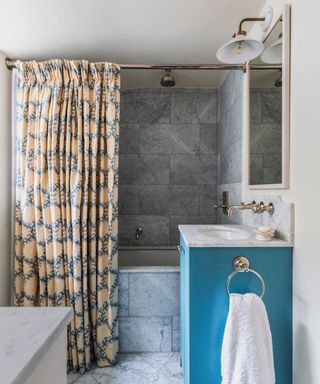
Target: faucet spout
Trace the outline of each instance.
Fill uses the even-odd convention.
[[[227,210],[227,215],[230,217],[232,214],[234,209],[244,210],[249,209],[250,209],[254,210],[256,205],[255,201],[254,201],[251,203],[246,204],[242,202],[239,204],[229,206]]]
[[[239,204],[234,205],[230,205],[227,209],[227,214],[230,218],[234,209],[245,210],[250,209],[248,210],[252,210],[255,214],[260,214],[264,212],[268,212],[271,216],[273,214],[275,209],[272,203],[270,203],[266,205],[262,202],[261,201],[259,205],[254,201],[251,202],[253,203],[249,203],[245,204],[246,203],[242,202]]]

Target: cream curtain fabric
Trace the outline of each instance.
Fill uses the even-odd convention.
[[[106,63],[89,63],[85,61],[52,60],[41,63],[33,62],[18,63],[17,96],[16,221],[15,230],[15,306],[73,306],[74,316],[68,331],[68,368],[83,371],[88,368],[92,359],[96,360],[99,366],[115,364],[118,354],[118,257],[117,253],[118,211],[118,160],[120,83],[120,71],[118,65]]]

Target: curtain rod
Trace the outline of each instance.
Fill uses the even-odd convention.
[[[232,69],[237,70],[241,70],[245,71],[245,65],[236,65],[214,64],[118,64],[121,69],[165,69],[188,70],[230,70]],[[6,58],[6,62],[7,68],[11,70],[11,69],[16,68],[17,59]]]
[[[242,64],[229,65],[221,64],[119,64],[121,69],[160,69],[191,70],[241,70],[246,73],[246,65]],[[281,69],[281,65],[262,65],[257,64],[253,65],[249,65],[251,69]],[[16,64],[18,60],[14,59],[6,58],[6,62],[7,68],[11,70],[16,67]]]

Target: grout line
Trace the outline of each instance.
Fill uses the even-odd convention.
[[[173,316],[171,316],[171,351],[172,353],[174,348],[173,347]]]
[[[130,300],[131,302],[130,297],[131,285],[130,281],[130,279],[131,281],[130,276],[132,274],[128,273],[128,317],[130,317]]]

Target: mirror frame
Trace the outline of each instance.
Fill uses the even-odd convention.
[[[247,174],[247,181],[248,189],[252,190],[271,189],[288,189],[290,184],[290,72],[291,30],[291,6],[286,4],[279,19],[275,22],[270,30],[263,40],[265,42],[281,18],[282,18],[283,47],[282,54],[282,79],[283,83],[282,90],[282,182],[277,184],[257,184],[259,185],[250,184],[250,63],[247,64],[247,109],[246,107],[247,117],[245,124],[246,128],[245,142],[247,154],[247,160],[245,165]]]

